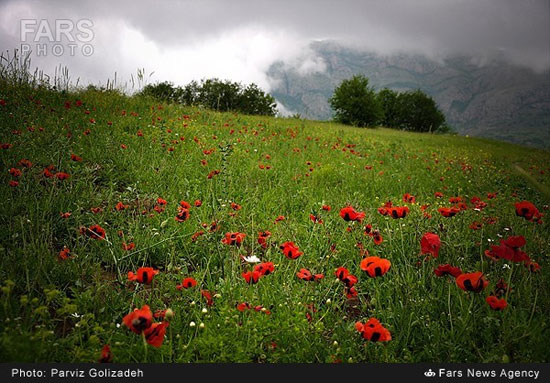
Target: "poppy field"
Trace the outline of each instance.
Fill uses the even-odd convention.
[[[474,138],[346,127],[335,123],[239,115],[157,103],[151,99],[124,96],[116,92],[89,90],[72,93],[5,82],[0,89],[1,194],[0,345],[1,361],[44,362],[347,362],[548,362],[550,358],[550,237],[549,222],[550,152]]]

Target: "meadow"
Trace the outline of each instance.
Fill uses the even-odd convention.
[[[0,142],[1,146],[0,255],[0,352],[2,361],[113,362],[549,362],[550,358],[550,232],[548,224],[550,152],[462,136],[411,133],[381,128],[359,129],[328,122],[240,115],[158,103],[151,99],[98,90],[64,92],[5,81],[0,86]]]

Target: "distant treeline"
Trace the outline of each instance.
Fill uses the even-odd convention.
[[[398,92],[385,88],[376,93],[373,88],[368,86],[368,78],[361,75],[357,75],[344,81],[335,90],[329,101],[335,113],[335,120],[347,124],[364,127],[381,125],[386,127],[404,130],[422,132],[448,132],[452,130],[445,121],[445,117],[432,98],[420,90]]]
[[[245,114],[274,116],[277,110],[274,98],[260,89],[256,84],[252,83],[245,86],[239,83],[226,80],[224,81],[215,78],[211,79],[204,79],[199,82],[193,81],[183,87],[179,86],[175,86],[169,82],[163,82],[146,85],[139,94],[152,97],[163,102],[170,102],[180,104],[187,106],[199,106],[218,111],[233,111]]]

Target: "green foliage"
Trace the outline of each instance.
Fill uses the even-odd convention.
[[[540,225],[516,216],[513,202],[527,199],[543,210],[548,201],[535,185],[550,186],[550,153],[487,140],[447,135],[433,135],[381,128],[369,131],[332,123],[238,115],[167,103],[152,106],[152,99],[92,90],[65,93],[0,80],[0,140],[8,149],[1,149],[0,218],[0,360],[26,362],[97,362],[104,344],[110,344],[114,362],[384,362],[548,362],[550,353],[550,256],[549,224],[546,212]],[[128,312],[147,303],[153,311],[171,308],[175,314],[161,347],[144,346],[142,339],[120,323]],[[488,259],[483,252],[509,235],[522,235],[528,240],[523,250],[542,267],[536,274],[522,264]],[[467,272],[482,270],[491,285],[478,294],[461,291],[451,276],[436,277],[434,267],[447,262]],[[355,330],[354,323],[376,317],[392,333],[392,340],[384,344],[368,342]],[[384,277],[370,278],[360,269],[359,241],[370,254],[391,260],[392,267]],[[241,256],[253,256],[275,264],[275,272],[260,279],[256,285],[247,285],[240,274],[254,266],[243,264]],[[389,199],[400,206],[404,192],[417,196],[406,218],[395,220],[376,211]],[[506,311],[491,311],[485,300],[501,278],[511,285]],[[358,299],[347,300],[343,284],[335,279],[334,270],[342,265],[358,278]],[[438,260],[420,256],[420,237],[429,231],[439,234],[442,244]],[[147,265],[159,270],[152,285],[141,285],[127,280],[127,273]],[[469,208],[448,219],[441,216],[436,209],[449,205],[449,197],[460,195]],[[348,203],[367,214],[363,222],[345,222],[337,212]],[[292,261],[281,254],[280,243],[293,240],[305,254]],[[99,223],[106,231],[106,240],[96,240],[80,234],[79,228]],[[226,246],[221,241],[227,231],[247,233],[241,248]],[[295,276],[302,267],[326,276],[318,282],[304,282]],[[68,179],[45,178],[42,171],[51,164],[72,176]],[[184,223],[173,220],[183,199],[191,203],[190,216]],[[378,246],[364,233],[368,223],[385,239]],[[239,301],[262,306],[271,312],[251,309],[241,313],[234,307]],[[176,287],[186,277],[196,278],[198,286],[178,291]],[[271,231],[267,249],[257,243],[258,231]],[[483,210],[473,209],[470,201],[476,195],[488,204]],[[215,298],[209,307],[199,290],[209,290]],[[59,260],[59,251],[70,247],[70,259]],[[191,88],[176,96],[197,99]],[[483,223],[481,231],[468,228],[474,221]],[[8,172],[10,168],[22,169],[17,179]],[[123,243],[135,243],[135,250],[124,250]],[[33,162],[29,168],[19,164],[22,158]],[[119,201],[129,208],[119,211],[114,208]],[[324,223],[313,223],[309,214],[319,217]],[[435,198],[434,192],[444,192],[445,198]],[[231,207],[232,201],[242,206],[239,211]],[[72,153],[82,157],[81,161],[71,160]],[[523,176],[510,165],[525,169]],[[494,199],[486,198],[488,192],[497,193]],[[168,203],[157,207],[159,197]],[[220,173],[208,179],[214,169]],[[66,219],[60,212],[72,212]],[[282,214],[286,220],[274,222]],[[192,202],[201,199],[200,208]]]
[[[175,88],[173,84],[169,82],[161,82],[156,84],[149,84],[145,86],[141,92],[141,95],[151,97],[161,102],[171,102],[175,100],[177,88]]]
[[[445,121],[445,117],[442,112],[438,109],[434,100],[423,92],[418,90],[400,93],[395,100],[394,106],[388,105],[390,113],[395,112],[397,116],[395,120],[391,121],[399,129],[421,132],[435,132],[441,129],[445,130],[448,127],[444,127]]]
[[[275,101],[272,96],[266,93],[255,84],[252,83],[246,86],[239,83],[226,80],[224,81],[215,78],[203,80],[199,83],[193,81],[182,87],[176,87],[172,84],[168,82],[164,82],[146,85],[140,93],[141,96],[148,96],[153,98],[160,102],[171,102],[181,104],[187,106],[199,106],[213,110],[224,112],[227,111],[234,111],[250,115],[263,115],[274,116],[276,112],[276,106]]]
[[[377,97],[382,107],[383,111],[383,117],[381,121],[381,125],[392,128],[396,128],[399,126],[400,114],[399,106],[397,101],[399,94],[396,92],[387,88],[384,88],[378,92]]]
[[[448,133],[453,130],[445,122],[445,118],[433,99],[420,90],[410,91],[401,93],[385,88],[376,93],[373,89],[368,87],[368,79],[361,75],[357,75],[348,80],[344,80],[339,87],[335,89],[334,93],[329,101],[335,113],[335,120],[347,124],[358,126],[373,126],[377,124],[392,128],[420,132],[429,132]]]
[[[335,120],[342,123],[362,127],[372,127],[378,124],[383,117],[383,108],[373,89],[368,86],[368,79],[361,75],[357,75],[349,79],[343,81],[335,90],[329,102],[335,113]]]

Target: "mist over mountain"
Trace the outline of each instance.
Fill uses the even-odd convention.
[[[459,134],[492,138],[537,147],[550,148],[550,70],[539,73],[529,68],[513,65],[497,54],[492,59],[480,62],[472,57],[458,56],[435,60],[422,55],[406,54],[383,55],[342,46],[332,41],[321,41],[310,44],[315,59],[310,66],[291,65],[282,61],[274,63],[269,69],[268,74],[271,84],[271,93],[283,107],[286,114],[298,113],[304,118],[326,120],[333,116],[327,100],[341,81],[356,74],[362,74],[369,78],[369,83],[377,90],[385,87],[398,91],[420,89],[433,97],[445,115],[448,122]]]

